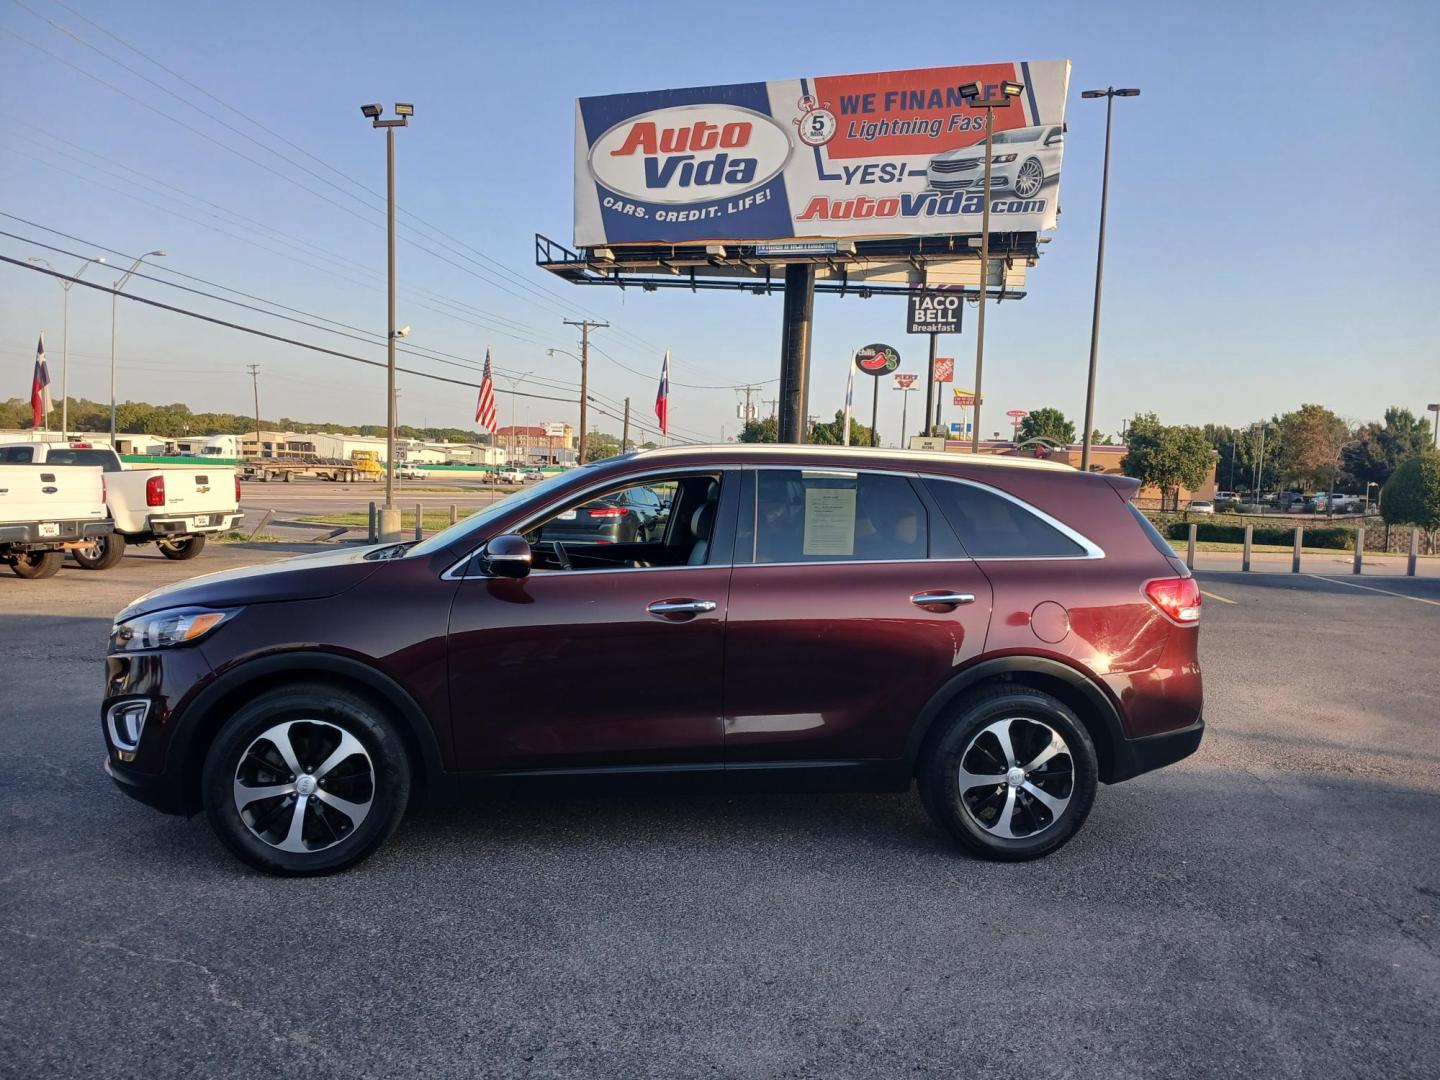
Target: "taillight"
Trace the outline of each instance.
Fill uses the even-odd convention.
[[[241,497],[241,485],[239,476],[237,473],[234,477],[234,495],[238,507]]]
[[[1193,577],[1155,579],[1146,584],[1145,591],[1151,602],[1173,621],[1182,625],[1192,625],[1198,623],[1201,610],[1201,596],[1198,584]]]
[[[628,512],[626,508],[620,507],[601,507],[588,510],[590,517],[595,518],[613,518],[622,517]]]
[[[146,495],[146,505],[152,507],[165,505],[165,488],[163,475],[154,475],[147,478],[145,491]]]

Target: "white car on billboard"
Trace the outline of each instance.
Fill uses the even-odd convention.
[[[1059,177],[1063,147],[1064,125],[1042,125],[995,132],[992,137],[993,149],[991,191],[1028,199],[1036,197],[1046,183]],[[932,190],[943,192],[979,190],[984,182],[984,141],[974,145],[949,151],[932,158],[927,169],[927,186]]]

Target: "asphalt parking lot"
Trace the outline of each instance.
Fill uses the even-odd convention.
[[[1199,753],[1179,766],[1101,791],[1088,825],[1071,845],[1040,863],[998,866],[965,858],[930,824],[914,796],[676,796],[483,803],[413,816],[378,856],[343,876],[287,882],[251,874],[220,849],[203,821],[164,817],[123,796],[101,773],[100,666],[111,615],[137,593],[195,573],[281,557],[276,549],[213,545],[194,563],[170,563],[141,548],[107,574],[67,568],[50,581],[24,582],[0,572],[1,696],[7,745],[0,768],[6,858],[0,873],[0,1073],[35,1077],[882,1077],[1434,1076],[1440,1050],[1440,579],[1388,579],[1379,593],[1320,577],[1202,573],[1208,736]]]

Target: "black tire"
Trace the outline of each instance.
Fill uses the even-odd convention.
[[[1076,715],[1058,699],[1029,687],[1007,685],[980,691],[961,700],[928,741],[918,769],[919,791],[930,817],[972,853],[997,861],[1021,861],[1046,856],[1064,845],[1081,828],[1092,806],[1099,778],[1094,743]],[[1058,736],[1065,746],[1039,768],[1025,774],[1013,791],[1001,746],[993,725],[1003,725],[1013,751],[1009,759],[1022,769]],[[960,776],[962,768],[973,774],[996,775],[999,784],[963,786]],[[1029,793],[1037,788],[1048,803]],[[1060,805],[1059,814],[1052,813],[1050,805]]]
[[[206,543],[206,535],[195,535],[176,540],[157,540],[156,543],[162,555],[170,559],[180,561],[192,559],[199,555]]]
[[[329,684],[299,684],[271,690],[254,698],[224,724],[206,754],[201,781],[202,800],[208,820],[220,841],[237,857],[258,870],[281,876],[304,876],[336,872],[355,865],[376,851],[396,829],[406,810],[411,790],[411,766],[402,736],[387,715],[366,698]],[[300,779],[281,763],[272,743],[260,742],[261,753],[277,764],[268,771],[251,751],[265,733],[286,722],[293,723],[291,749],[306,781],[321,762],[338,743],[333,728],[355,739],[364,750],[334,767],[334,774],[350,769],[341,785],[365,781],[367,765],[369,780],[362,789],[344,788],[343,795],[358,804],[369,795],[368,810],[357,825],[347,828],[348,816],[337,819],[319,791],[309,797],[301,817],[300,847],[315,845],[313,850],[282,850],[276,829],[284,832],[294,821],[298,794],[289,793],[247,803],[248,823],[236,801],[237,782],[288,786]],[[259,825],[273,837],[268,841],[251,828]],[[288,784],[282,770],[295,777]],[[279,815],[273,824],[263,819]],[[324,794],[342,794],[338,788]]]
[[[78,565],[86,570],[106,570],[112,568],[120,562],[125,550],[126,542],[123,535],[113,532],[102,537],[95,538],[95,555],[91,556],[85,549],[75,549],[71,553]]]
[[[64,559],[64,551],[54,551],[33,552],[17,554],[12,563],[12,569],[15,574],[23,579],[36,580],[52,577],[59,571]]]

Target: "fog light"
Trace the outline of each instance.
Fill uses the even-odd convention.
[[[116,749],[125,753],[132,754],[138,747],[150,706],[150,702],[141,700],[124,702],[111,706],[107,713],[107,725],[111,740]]]

